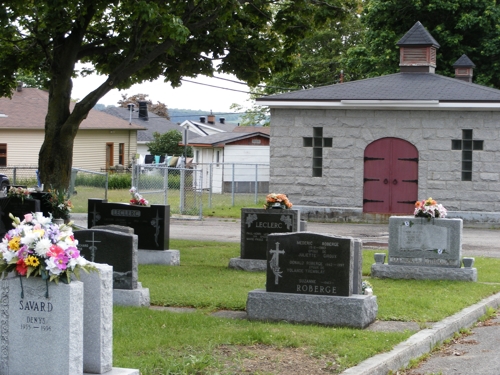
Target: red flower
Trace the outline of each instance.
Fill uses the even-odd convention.
[[[24,261],[24,259],[19,259],[16,264],[16,269],[17,273],[23,276],[26,275],[27,271],[27,267]]]

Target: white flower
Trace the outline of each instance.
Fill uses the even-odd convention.
[[[42,212],[36,212],[35,215],[36,221],[43,226],[47,225],[51,223],[51,218],[49,217],[44,217]]]
[[[62,272],[61,271],[57,266],[52,258],[50,258],[45,260],[47,270],[48,270],[50,274],[54,275],[58,275]]]
[[[16,256],[16,252],[8,251],[4,251],[2,255],[3,255],[3,259],[8,263]]]
[[[37,242],[37,243],[35,247],[35,251],[37,255],[41,256],[45,256],[47,252],[48,252],[52,244],[49,238],[44,238]]]

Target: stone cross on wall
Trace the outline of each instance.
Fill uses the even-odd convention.
[[[456,139],[452,140],[452,150],[461,150],[462,152],[461,181],[472,181],[472,172],[473,150],[483,150],[484,142],[483,140],[473,140],[473,129],[462,129],[462,139]]]
[[[333,143],[332,138],[327,138],[323,137],[323,127],[313,127],[313,137],[303,137],[303,147],[312,147],[313,149],[312,177],[322,177],[322,170],[323,162],[322,164],[323,156],[323,148],[327,147],[331,148]]]

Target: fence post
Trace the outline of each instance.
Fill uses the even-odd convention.
[[[258,196],[258,164],[255,164],[255,204],[257,204]]]
[[[213,181],[213,163],[210,163],[209,166],[209,184],[208,182],[209,190],[209,208],[212,208],[212,199]],[[203,176],[203,173],[202,174]]]
[[[232,166],[232,206],[236,205],[235,204],[235,163],[233,163]]]
[[[106,200],[108,199],[107,195],[108,197],[108,172],[106,172],[105,185],[105,195],[104,199]]]
[[[169,169],[170,168],[167,167],[163,168],[164,180],[164,184],[163,188],[164,192],[164,205],[167,205],[168,199],[168,185]]]
[[[180,185],[180,213],[181,215],[184,213],[184,209],[185,201],[184,203],[185,197],[185,190],[184,192],[185,186],[185,169],[183,168],[181,168]]]
[[[15,166],[13,169],[13,185],[17,185],[16,180],[17,169]]]
[[[73,168],[71,170],[71,176],[69,189],[68,193],[68,197],[70,197],[74,194],[74,190],[76,178],[78,171],[77,169]]]

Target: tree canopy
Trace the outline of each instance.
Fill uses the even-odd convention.
[[[175,87],[180,85],[182,77],[194,77],[200,74],[211,75],[216,71],[235,74],[239,79],[254,85],[289,66],[298,42],[309,34],[310,30],[342,16],[351,6],[350,0],[181,0],[166,2],[159,0],[35,0],[11,0],[0,9],[0,95],[10,95],[16,84],[16,73],[21,69],[41,78],[49,93],[48,109],[45,124],[45,139],[39,154],[39,168],[42,183],[55,188],[66,188],[69,182],[74,140],[80,124],[101,97],[114,88],[127,88],[134,84],[162,76]],[[72,77],[79,74],[95,73],[107,76],[106,81],[71,108]],[[80,71],[76,71],[76,62],[89,63]]]
[[[485,0],[369,0],[365,3],[361,20],[366,30],[365,39],[362,43],[351,48],[343,60],[345,70],[360,78],[377,76],[399,72],[399,50],[396,45],[400,38],[419,20],[440,45],[437,54],[437,64],[436,73],[448,76],[454,76],[453,63],[465,53],[476,65],[473,82],[500,88],[500,8],[496,1]]]
[[[155,132],[153,134],[154,140],[147,143],[148,150],[151,155],[173,155],[178,156],[183,155],[185,150],[184,146],[179,146],[179,143],[182,142],[182,135],[180,131],[175,130],[171,130],[162,134]],[[187,147],[186,152],[188,157],[192,157],[192,151],[191,147]]]

